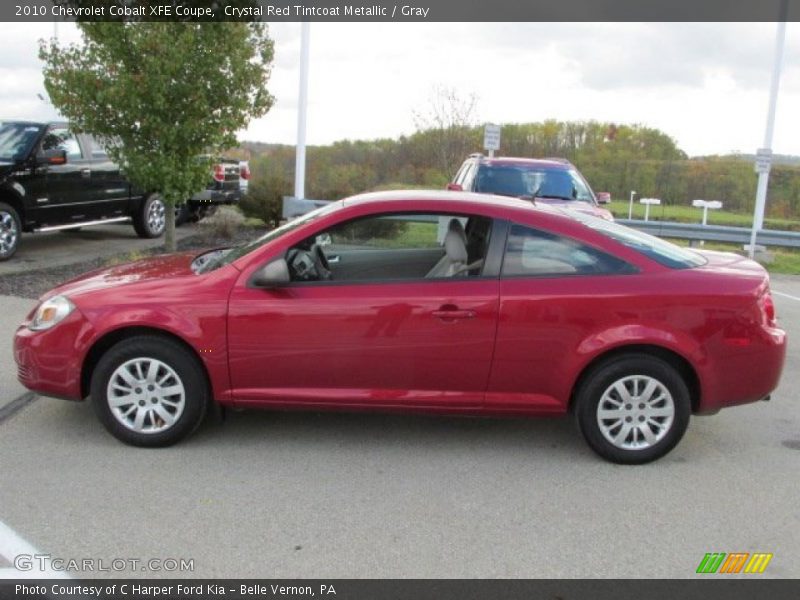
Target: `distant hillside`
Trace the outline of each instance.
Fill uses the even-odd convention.
[[[692,160],[735,160],[754,163],[756,158],[756,154],[736,153],[722,155],[713,155],[692,157]],[[800,166],[800,156],[793,155],[773,154],[773,164],[784,166]]]

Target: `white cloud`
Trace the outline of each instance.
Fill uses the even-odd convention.
[[[412,110],[424,108],[432,87],[442,85],[477,95],[482,120],[500,122],[589,119],[643,124],[665,130],[690,154],[723,153],[735,150],[750,152],[762,144],[774,43],[775,24],[599,23],[340,23],[311,24],[311,62],[309,92],[308,142],[316,145],[340,139],[391,137],[414,131]],[[52,36],[53,24],[0,24],[0,74],[5,84],[0,93],[0,113],[3,117],[52,118],[54,111],[35,96],[44,93],[37,54],[37,38]],[[241,138],[270,142],[295,143],[300,23],[273,23],[269,28],[275,40],[275,60],[269,89],[278,101],[268,115],[252,123]],[[787,27],[786,53],[774,142],[775,152],[800,154],[800,60],[800,25],[791,22]],[[74,42],[78,37],[73,25],[59,25],[59,38]]]

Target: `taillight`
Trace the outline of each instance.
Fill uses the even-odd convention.
[[[221,183],[225,181],[225,170],[223,164],[214,164],[213,178],[214,180]]]
[[[251,175],[248,163],[246,162],[241,162],[240,165],[240,176],[242,179],[249,180]]]
[[[760,306],[765,319],[766,324],[773,327],[776,323],[775,306],[769,289],[767,289],[760,299]]]

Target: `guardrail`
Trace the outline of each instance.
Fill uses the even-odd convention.
[[[619,223],[659,237],[725,242],[746,244],[750,244],[751,229],[742,227],[714,225],[708,225],[649,220],[651,221],[620,219],[616,219]],[[800,232],[773,230],[761,230],[757,232],[756,244],[766,246],[778,246],[800,248]]]

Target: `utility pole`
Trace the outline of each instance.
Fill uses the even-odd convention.
[[[765,207],[771,164],[772,146],[777,100],[783,63],[785,39],[786,22],[788,11],[788,0],[781,0],[779,19],[776,30],[775,53],[771,82],[767,121],[763,146],[757,153],[756,169],[758,173],[758,181],[755,207],[748,254],[750,258],[754,258],[757,232],[763,228]]]

